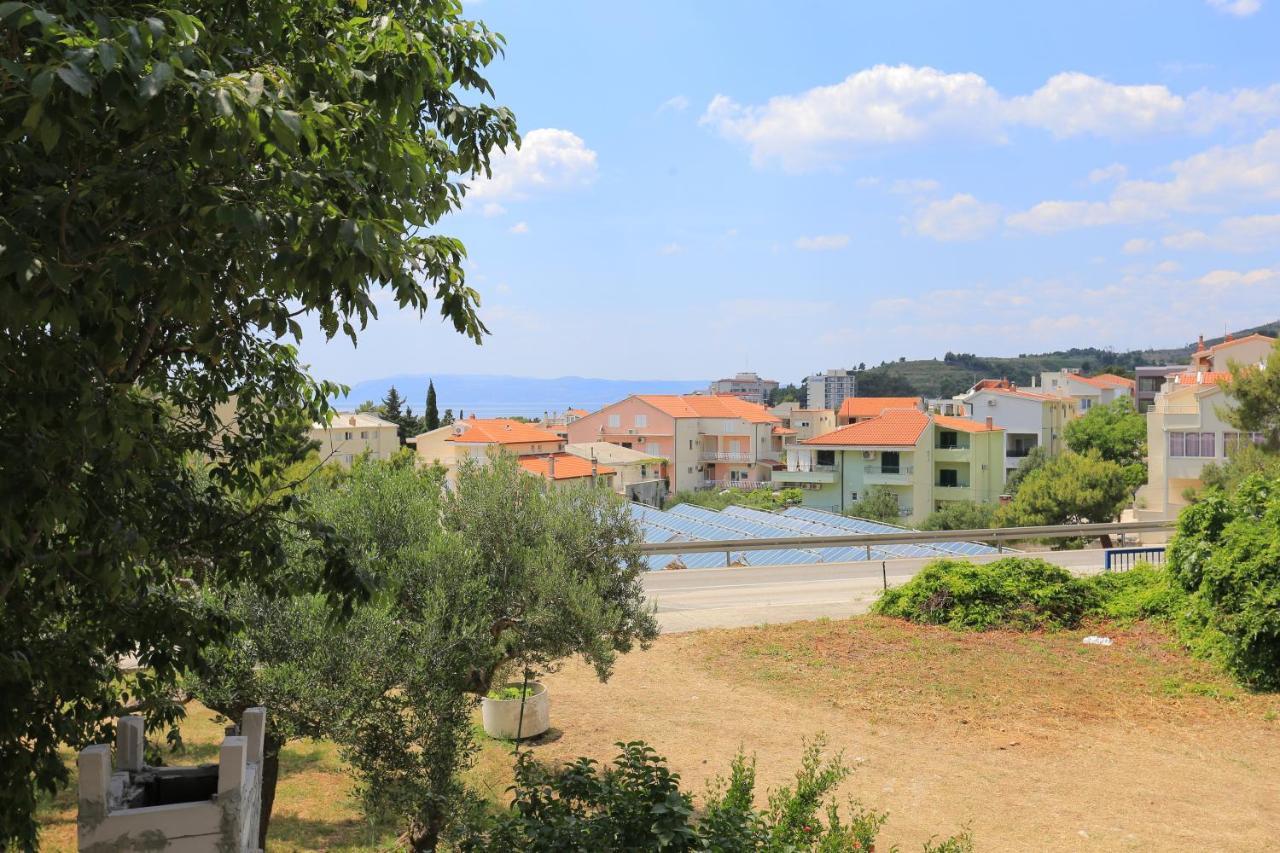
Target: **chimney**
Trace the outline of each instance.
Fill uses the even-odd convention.
[[[993,419],[990,415],[985,418],[985,425],[987,430],[991,430],[994,428],[993,423]]]
[[[1225,342],[1231,342],[1235,339],[1232,333],[1228,332],[1225,336]]]
[[[1205,349],[1204,337],[1202,333],[1198,340],[1197,352],[1203,352]]]
[[[547,456],[548,467],[547,465],[548,479],[555,480],[555,468],[556,458],[554,454]]]

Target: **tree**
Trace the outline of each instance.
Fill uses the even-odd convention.
[[[344,479],[311,495],[312,509],[359,553],[358,569],[374,578],[376,596],[342,625],[334,625],[315,596],[268,601],[245,589],[215,597],[212,606],[256,627],[214,660],[211,675],[194,688],[201,700],[229,717],[258,703],[272,707],[271,749],[277,751],[287,738],[322,735],[336,740],[354,770],[370,817],[391,817],[404,823],[414,849],[431,849],[468,794],[457,777],[471,756],[470,714],[476,700],[511,669],[547,672],[571,655],[581,655],[606,680],[617,655],[656,637],[656,624],[640,583],[646,568],[638,552],[639,535],[624,505],[604,488],[556,489],[523,472],[511,457],[498,455],[485,464],[472,461],[459,466],[455,488],[446,495],[442,470],[418,470],[409,462],[358,461]],[[319,571],[318,553],[296,550],[292,570],[305,575]]]
[[[328,415],[328,399],[340,389],[309,379],[292,346],[310,315],[327,336],[356,334],[376,314],[373,289],[386,288],[399,307],[423,314],[433,299],[456,330],[478,341],[485,332],[463,270],[464,246],[433,227],[462,201],[465,178],[488,170],[490,150],[519,142],[510,111],[490,104],[482,68],[502,50],[502,38],[460,15],[458,4],[264,0],[248,10],[243,4],[51,0],[0,5],[5,65],[0,115],[0,389],[0,467],[0,693],[10,702],[0,720],[0,840],[35,845],[35,788],[54,789],[68,779],[57,749],[106,739],[127,695],[155,723],[174,712],[164,701],[181,668],[201,669],[205,650],[235,627],[200,610],[195,588],[247,582],[281,592],[285,544],[300,528],[282,521],[294,498],[274,478],[281,466],[304,451],[303,427]],[[113,665],[124,654],[137,654],[146,667],[141,700]],[[327,562],[332,588],[354,586],[337,561]]]
[[[436,390],[435,392],[433,381],[429,380],[426,399],[425,418],[423,426],[425,431],[429,432],[438,429],[441,425],[440,417],[438,412]]]
[[[406,434],[404,401],[393,384],[382,400],[379,407],[383,419],[397,426],[397,435],[401,446],[405,443]]]
[[[1271,451],[1280,451],[1280,340],[1269,354],[1265,366],[1231,364],[1230,369],[1231,377],[1224,385],[1224,389],[1231,399],[1232,403],[1223,414],[1229,422],[1242,431],[1262,434],[1265,447]]]
[[[1104,459],[1122,465],[1131,490],[1146,482],[1147,425],[1145,416],[1137,412],[1132,403],[1126,396],[1105,405],[1094,406],[1082,417],[1067,423],[1063,434],[1071,451],[1081,454],[1094,450]]]
[[[446,408],[444,414],[441,419],[440,425],[443,426],[454,424],[454,418],[452,409]]]
[[[1029,451],[1012,473],[1008,475],[1005,486],[1005,493],[1011,496],[1016,495],[1021,485],[1029,475],[1049,462],[1051,458],[1046,450],[1040,446],[1036,446]]]
[[[972,501],[948,501],[938,510],[928,516],[920,526],[921,530],[965,530],[988,529],[994,526],[997,508],[990,504],[979,503]]]
[[[871,486],[861,499],[849,505],[844,514],[849,516],[884,522],[900,522],[902,515],[897,494],[886,486]]]
[[[1010,503],[1002,507],[997,517],[1001,526],[1031,526],[1110,522],[1116,519],[1132,494],[1123,466],[1104,459],[1094,450],[1086,454],[1067,453],[1050,460],[1027,476]]]

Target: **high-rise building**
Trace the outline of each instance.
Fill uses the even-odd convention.
[[[779,383],[773,380],[763,379],[753,372],[740,372],[733,377],[721,379],[711,383],[709,393],[713,395],[727,394],[761,405],[767,405],[770,392],[779,388]]]
[[[856,396],[856,371],[849,369],[831,369],[819,374],[807,377],[804,381],[806,393],[806,408],[811,409],[831,409],[838,412],[845,398]]]

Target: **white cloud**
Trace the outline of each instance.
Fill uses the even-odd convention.
[[[938,181],[931,179],[906,179],[895,181],[890,188],[891,193],[902,195],[915,195],[932,193],[939,189],[941,185]]]
[[[1216,289],[1225,289],[1244,286],[1248,287],[1280,281],[1280,266],[1271,268],[1261,268],[1248,271],[1240,271],[1221,269],[1208,273],[1197,280],[1199,284]]]
[[[1155,272],[1162,274],[1172,274],[1180,271],[1181,265],[1175,261],[1167,260],[1158,264],[1153,268]]]
[[[1088,176],[1089,183],[1100,183],[1123,179],[1127,174],[1127,167],[1122,164],[1117,163],[1092,170]]]
[[[492,159],[492,178],[480,178],[473,182],[468,192],[468,199],[492,202],[499,200],[521,200],[538,191],[571,189],[588,185],[594,180],[597,170],[597,154],[577,135],[567,130],[540,127],[527,133],[519,150],[511,148]]]
[[[1225,206],[1280,200],[1280,130],[1272,130],[1253,143],[1231,147],[1217,146],[1171,165],[1172,179],[1165,181],[1129,180],[1121,182],[1106,201],[1048,201],[1039,203],[1028,210],[1010,215],[1006,221],[1012,227],[1039,233],[1047,233],[1084,227],[1135,223],[1166,218],[1173,212],[1212,211]]]
[[[1262,5],[1261,0],[1206,0],[1209,6],[1221,12],[1238,17],[1247,17],[1259,11]]]
[[[521,221],[516,223],[508,229],[509,233],[519,235],[528,233],[529,228],[526,222]]]
[[[981,76],[972,72],[948,73],[929,67],[879,65],[853,73],[840,82],[791,95],[776,96],[759,105],[744,105],[721,93],[711,100],[700,121],[727,138],[746,143],[757,166],[776,161],[785,169],[799,171],[822,168],[863,148],[914,142],[940,136],[1001,141],[1006,128],[1022,125],[1043,129],[1060,138],[1081,135],[1124,138],[1141,134],[1192,130],[1201,133],[1219,125],[1280,115],[1280,85],[1260,90],[1238,90],[1228,93],[1202,91],[1182,96],[1159,84],[1120,85],[1077,71],[1058,73],[1029,95],[1004,97]]]
[[[668,256],[679,254],[683,252],[685,248],[683,245],[677,242],[672,242],[658,247],[658,254]]]
[[[1271,214],[1228,218],[1221,221],[1211,234],[1201,230],[1190,230],[1166,236],[1162,241],[1165,247],[1180,250],[1212,250],[1234,252],[1254,252],[1280,247],[1280,215]]]
[[[914,230],[918,233],[936,240],[947,242],[974,240],[989,233],[998,223],[1000,212],[999,205],[981,202],[970,194],[957,194],[948,200],[932,202],[918,209],[913,220]]]
[[[842,249],[846,247],[851,239],[847,234],[835,234],[833,235],[820,235],[797,238],[793,244],[795,248],[804,251],[826,251]]]
[[[1142,238],[1134,238],[1126,241],[1122,247],[1123,252],[1127,254],[1139,254],[1151,251],[1154,247],[1154,242],[1148,239]]]
[[[483,216],[490,218],[502,215],[506,213],[506,208],[496,202],[488,202],[483,205],[482,210]]]
[[[656,112],[660,113],[668,111],[682,112],[688,108],[690,104],[689,98],[682,94],[678,94],[668,99],[661,104]]]

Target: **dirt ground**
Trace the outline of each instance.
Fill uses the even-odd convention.
[[[1259,851],[1280,849],[1280,696],[1248,694],[1201,662],[1190,660],[1158,632],[1142,627],[1125,631],[1105,626],[1053,635],[960,634],[872,617],[664,636],[652,649],[621,658],[611,682],[601,686],[586,667],[575,664],[545,679],[552,695],[553,740],[534,748],[547,761],[587,755],[608,761],[618,740],[644,739],[665,755],[695,793],[726,768],[740,746],[757,757],[761,789],[783,783],[796,768],[804,738],[822,731],[857,769],[844,792],[890,814],[881,841],[915,850],[927,839],[971,827],[979,850],[1210,850]],[[1104,629],[1116,642],[1111,647],[1085,646],[1083,635]]]

